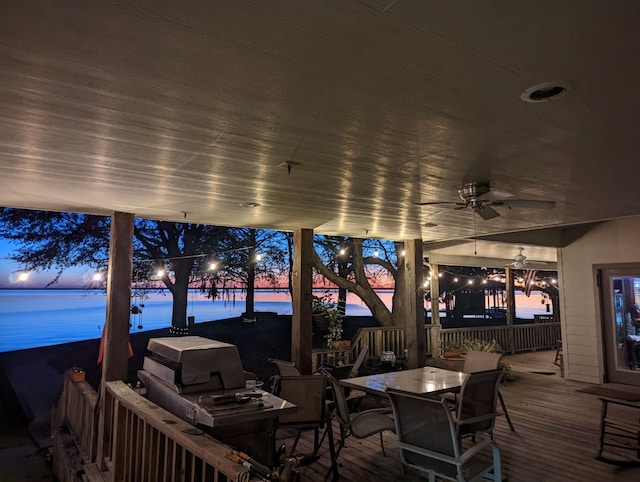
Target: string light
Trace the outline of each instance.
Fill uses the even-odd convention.
[[[402,250],[401,252],[401,256],[405,256],[406,254],[406,250]]]
[[[100,272],[96,272],[95,274],[94,272],[93,279],[95,281],[101,281],[103,278],[104,274]]]
[[[256,253],[255,258],[256,262],[260,261],[262,259],[262,255],[260,253]]]
[[[25,281],[27,280],[29,276],[29,272],[23,272],[19,274],[18,279],[20,281]]]
[[[217,265],[216,263],[212,262],[211,262],[209,266],[209,269],[213,271],[214,270],[216,269]]]

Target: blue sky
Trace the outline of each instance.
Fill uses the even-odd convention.
[[[12,244],[7,240],[0,238],[0,289],[19,289],[26,288],[33,289],[44,288],[55,276],[55,272],[48,272],[30,273],[26,281],[19,281],[17,278],[20,271],[20,265],[8,259],[9,254],[16,249],[16,245]],[[90,269],[83,267],[77,267],[66,270],[57,283],[50,288],[81,288],[87,286],[86,280],[90,278],[93,273]]]

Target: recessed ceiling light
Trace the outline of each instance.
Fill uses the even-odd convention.
[[[240,203],[240,206],[248,208],[252,208],[259,207],[260,205],[259,203],[255,202],[242,202],[244,203]]]
[[[549,82],[546,82],[534,85],[524,90],[520,97],[523,101],[531,103],[545,102],[558,99],[568,92],[571,88],[570,84],[566,82],[556,81]]]

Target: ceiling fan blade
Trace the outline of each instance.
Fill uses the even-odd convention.
[[[493,201],[489,203],[493,206],[502,206],[511,207],[526,208],[547,209],[551,209],[555,207],[556,203],[555,201],[539,200],[511,199],[503,199],[505,200]]]
[[[431,206],[444,205],[448,205],[455,209],[467,207],[465,203],[456,202],[452,201],[443,201],[441,202],[418,202],[414,203],[415,205],[422,206]]]
[[[492,219],[499,216],[500,214],[495,210],[489,206],[487,205],[482,205],[480,206],[479,206],[474,209],[475,213],[479,215],[483,220],[487,220]]]

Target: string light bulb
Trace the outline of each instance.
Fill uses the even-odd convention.
[[[29,273],[27,272],[23,272],[19,274],[18,279],[20,281],[25,281],[28,279],[29,275]]]
[[[209,269],[213,271],[214,270],[217,268],[217,264],[215,262],[211,262],[209,266]]]
[[[260,253],[256,253],[255,258],[256,262],[258,262],[262,259],[262,255]]]
[[[99,272],[95,272],[97,273],[94,273],[93,278],[94,281],[101,281],[103,278],[103,273]]]

